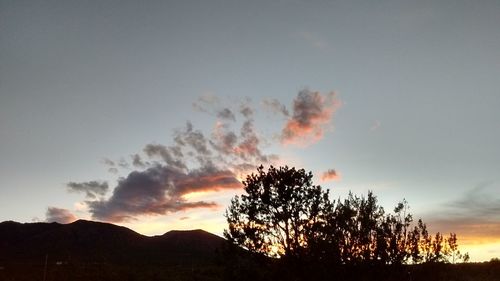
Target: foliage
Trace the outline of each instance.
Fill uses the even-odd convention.
[[[298,258],[305,256],[308,246],[308,234],[314,233],[314,228],[319,221],[324,220],[327,211],[331,208],[328,193],[323,191],[320,186],[312,185],[312,174],[294,168],[282,167],[278,169],[271,167],[266,173],[261,165],[256,174],[249,175],[244,183],[246,194],[232,199],[231,204],[225,213],[229,226],[224,235],[228,240],[249,250],[254,253],[263,254],[275,257]]]
[[[320,265],[339,266],[343,265],[354,266],[372,265],[372,266],[429,263],[451,263],[468,260],[468,254],[462,255],[458,249],[456,234],[452,233],[446,238],[439,232],[434,235],[429,234],[426,224],[420,219],[414,224],[406,199],[397,204],[392,213],[388,213],[378,204],[376,196],[370,191],[366,196],[357,197],[351,193],[345,200],[330,200],[327,191],[312,183],[312,173],[285,167],[275,168],[271,166],[266,173],[261,165],[256,174],[249,175],[244,183],[246,194],[233,198],[226,212],[228,228],[225,232],[226,238],[235,245],[241,246],[255,254],[296,260],[316,266]]]

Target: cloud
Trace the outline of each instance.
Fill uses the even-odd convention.
[[[160,144],[147,144],[143,150],[146,155],[151,158],[158,157],[162,159],[165,163],[174,168],[183,170],[188,168],[182,159],[182,158],[177,155],[178,154],[177,150],[167,146]]]
[[[267,155],[262,150],[263,137],[259,135],[255,127],[253,118],[251,118],[251,115],[247,115],[241,126],[238,134],[226,123],[218,122],[215,127],[210,142],[212,146],[219,154],[219,155],[228,166],[234,169],[237,167],[240,168],[245,165],[247,166],[251,165],[254,168],[262,164],[268,163],[277,159],[277,155]]]
[[[284,144],[308,145],[317,142],[323,137],[326,125],[330,123],[333,115],[340,105],[340,103],[334,92],[324,95],[318,92],[312,92],[308,90],[301,90],[294,101],[293,108],[293,113],[282,130],[281,141]]]
[[[217,97],[208,95],[202,97],[194,104],[197,109],[208,114],[216,119],[213,130],[207,133],[196,128],[189,120],[184,127],[174,130],[171,142],[167,144],[153,143],[146,144],[140,152],[130,155],[128,162],[123,159],[116,161],[105,159],[105,164],[118,172],[118,168],[125,168],[127,175],[119,178],[109,197],[103,198],[108,187],[97,181],[82,183],[68,183],[72,191],[85,192],[86,196],[85,205],[93,219],[105,221],[118,222],[134,220],[141,216],[163,215],[198,208],[217,208],[218,204],[210,200],[195,199],[189,195],[193,193],[214,192],[242,188],[242,184],[238,179],[244,178],[258,166],[276,163],[279,159],[278,155],[266,153],[264,149],[269,142],[267,138],[258,131],[253,117],[256,111],[249,99],[225,105]],[[295,98],[292,115],[278,100],[267,100],[266,105],[288,119],[281,141],[285,143],[294,143],[309,140],[309,134],[322,135],[338,104],[334,94],[323,95],[305,90]]]
[[[249,100],[236,104],[236,108],[228,107],[221,110],[204,107],[205,112],[218,112],[216,125],[212,133],[208,137],[200,130],[195,129],[191,122],[187,122],[184,128],[175,129],[171,145],[153,143],[145,145],[141,153],[132,154],[130,159],[135,170],[119,180],[110,197],[105,199],[86,200],[88,209],[93,218],[99,220],[117,222],[131,220],[143,215],[162,215],[195,208],[214,208],[218,206],[215,202],[199,201],[192,201],[188,194],[195,192],[210,192],[242,188],[242,183],[237,179],[242,177],[257,166],[277,159],[277,155],[265,154],[262,150],[263,138],[256,130],[253,117],[254,111]],[[218,107],[219,103],[213,103],[211,99],[207,104]],[[242,117],[241,122],[236,122],[236,114]]]
[[[290,116],[289,115],[289,112],[285,105],[284,105],[276,99],[264,99],[262,103],[264,107],[265,108],[270,111],[276,114],[281,114],[286,117]]]
[[[103,158],[102,162],[106,165],[112,167],[116,166],[115,165],[115,162],[107,158]]]
[[[248,99],[247,102],[240,105],[240,110],[239,112],[246,118],[251,118],[255,112],[253,108],[251,107],[250,102]]]
[[[224,108],[217,113],[217,117],[228,120],[232,121],[236,121],[236,118],[233,112],[228,108]]]
[[[118,173],[118,169],[116,167],[116,163],[108,158],[103,158],[102,163],[107,166],[108,166],[108,172],[115,174]]]
[[[131,154],[132,161],[132,165],[137,168],[144,168],[150,163],[143,161],[141,155],[137,154],[133,154],[132,156]]]
[[[462,196],[454,200],[451,200],[444,204],[442,208],[426,215],[429,219],[429,227],[437,231],[446,232],[456,232],[460,239],[473,243],[494,238],[500,239],[500,195],[498,191],[500,188],[497,182],[490,181],[488,182],[483,182],[462,194]]]
[[[81,183],[73,182],[66,183],[68,191],[73,192],[81,193],[85,193],[86,198],[90,198],[92,199],[96,198],[100,196],[104,196],[108,190],[108,184],[107,182],[99,181],[90,181],[86,182],[79,182]]]
[[[93,218],[99,220],[118,222],[127,221],[141,215],[161,215],[184,210],[198,208],[214,208],[218,206],[215,202],[198,201],[192,202],[185,200],[182,196],[192,192],[205,191],[215,191],[227,189],[234,189],[241,188],[242,184],[237,180],[232,172],[227,170],[221,170],[212,165],[186,172],[164,165],[157,165],[142,171],[133,171],[126,178],[122,178],[114,190],[112,196],[107,200],[99,200],[87,202]]]
[[[203,112],[208,112],[209,110],[208,109],[219,103],[219,98],[211,93],[205,93],[199,97],[197,101],[192,103],[193,108],[198,111]]]
[[[340,175],[337,171],[333,169],[329,169],[321,175],[321,180],[326,182],[327,181],[336,181],[340,180]]]
[[[69,210],[60,208],[52,207],[48,207],[47,211],[46,212],[46,222],[51,222],[66,223],[70,223],[77,220],[77,217],[70,212]]]
[[[193,150],[197,154],[204,156],[208,156],[212,154],[208,146],[208,140],[200,130],[194,130],[191,122],[187,122],[186,125],[185,130],[181,131],[176,131],[174,138],[175,142],[178,145],[171,148],[172,152],[174,153],[176,157],[180,158],[184,156],[182,153],[182,147],[187,147]]]

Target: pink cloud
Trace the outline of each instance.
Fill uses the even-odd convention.
[[[66,224],[66,223],[70,223],[77,220],[77,217],[72,213],[69,210],[60,208],[52,207],[48,207],[47,211],[46,212],[46,222],[56,222]]]
[[[322,139],[326,128],[332,120],[333,115],[340,105],[340,101],[336,98],[336,94],[334,92],[324,95],[318,92],[312,92],[308,90],[302,90],[298,95],[294,101],[293,110],[293,114],[288,120],[283,130],[282,129],[281,142],[284,144],[292,144],[306,146],[314,143]]]
[[[340,175],[337,171],[333,169],[329,169],[328,171],[324,172],[321,176],[321,180],[325,182],[328,181],[336,181],[340,180]]]

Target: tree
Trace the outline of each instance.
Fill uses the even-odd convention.
[[[278,168],[271,166],[266,173],[261,165],[255,174],[249,175],[243,183],[245,194],[233,198],[225,214],[229,226],[224,232],[224,236],[233,244],[244,247],[251,252],[268,256],[299,259],[307,255],[309,241],[313,239],[316,232],[324,222],[327,210],[331,209],[331,203],[328,198],[328,193],[319,186],[312,183],[312,173],[308,173],[303,169],[288,168],[287,166]]]
[[[266,173],[261,165],[256,173],[248,176],[244,182],[244,194],[233,198],[225,214],[229,226],[224,235],[230,242],[260,256],[280,257],[285,261],[299,261],[320,270],[326,268],[359,267],[378,268],[379,266],[392,265],[398,267],[403,264],[455,262],[460,260],[467,261],[469,255],[462,255],[458,249],[457,238],[453,232],[447,239],[439,232],[433,235],[428,232],[426,224],[420,219],[414,223],[406,199],[397,204],[392,213],[386,213],[383,207],[378,204],[376,196],[370,191],[367,196],[358,197],[350,193],[345,200],[330,201],[328,192],[312,182],[312,174],[302,169],[283,167],[278,168],[270,167]]]

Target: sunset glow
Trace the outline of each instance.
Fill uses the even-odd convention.
[[[228,225],[224,214],[234,196],[244,194],[243,183],[258,167],[287,166],[313,172],[313,184],[322,186],[333,200],[343,200],[350,193],[361,196],[372,190],[387,213],[403,199],[408,200],[415,223],[421,216],[431,233],[456,233],[461,252],[470,252],[471,261],[483,261],[500,256],[500,1],[311,1],[132,1],[20,1],[7,0],[0,2],[0,221],[71,223],[79,218],[122,225],[146,235],[160,235],[174,229],[204,229],[220,236]]]

